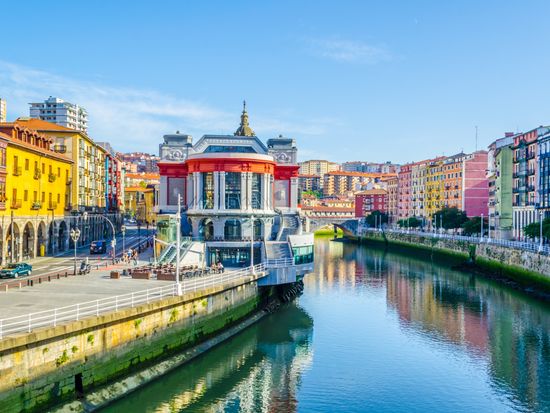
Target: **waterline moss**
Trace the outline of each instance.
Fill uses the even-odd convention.
[[[460,246],[465,252],[437,247],[432,239],[431,245],[415,243],[412,238],[401,240],[387,238],[383,239],[378,236],[360,237],[356,243],[381,247],[390,247],[392,251],[407,254],[413,253],[418,257],[444,262],[465,270],[477,272],[484,276],[494,279],[546,299],[550,298],[550,277],[518,266],[505,264],[502,260],[498,261],[476,255],[476,245],[465,242]]]

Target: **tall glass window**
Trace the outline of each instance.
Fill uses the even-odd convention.
[[[241,240],[242,238],[241,225],[240,221],[235,219],[231,219],[226,221],[224,229],[224,240],[226,241],[230,241]]]
[[[253,173],[252,176],[252,190],[251,201],[252,205],[251,205],[253,209],[260,209],[261,207],[262,175],[262,174],[257,173]]]
[[[202,185],[203,189],[202,194],[202,205],[204,209],[214,209],[214,177],[213,172],[207,172],[202,174]]]
[[[226,173],[225,184],[225,209],[241,209],[241,178],[240,173],[234,172]]]
[[[168,178],[168,205],[177,205],[178,199],[178,195],[182,195],[182,203],[183,201],[183,197],[185,182],[185,178]]]

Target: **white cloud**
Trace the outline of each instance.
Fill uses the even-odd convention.
[[[116,150],[126,151],[141,150],[156,153],[163,134],[179,130],[183,133],[190,133],[197,138],[206,133],[231,133],[237,128],[240,113],[232,113],[200,103],[178,98],[152,90],[128,88],[119,88],[105,85],[92,81],[84,81],[60,76],[7,62],[0,61],[0,96],[8,100],[8,118],[13,119],[20,116],[28,116],[28,103],[43,100],[49,96],[56,96],[85,107],[89,115],[89,133],[96,141],[109,141]],[[319,135],[327,132],[330,122],[325,119],[321,121],[311,120],[293,120],[253,115],[251,125],[261,137],[270,137],[282,134],[289,136],[294,135]]]
[[[348,40],[334,39],[327,39],[323,40],[311,40],[311,51],[314,55],[332,60],[344,62],[352,62],[372,64],[392,60],[393,56],[385,47],[379,46],[375,46],[361,42]]]

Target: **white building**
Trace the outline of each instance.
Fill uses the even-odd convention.
[[[244,267],[251,264],[285,262],[284,269],[274,269],[262,283],[268,285],[296,282],[302,276],[313,269],[313,234],[304,234],[298,210],[298,165],[296,161],[297,149],[295,140],[281,136],[267,140],[267,146],[258,138],[248,124],[248,115],[244,106],[239,129],[232,135],[205,135],[194,144],[191,136],[183,134],[165,135],[164,142],[160,147],[161,160],[158,164],[160,173],[160,187],[157,222],[158,228],[157,239],[165,244],[173,242],[178,231],[193,241],[181,259],[184,264],[212,265],[221,262],[224,267]],[[172,263],[175,258],[170,247],[160,255],[159,262]],[[174,217],[179,199],[182,207],[182,221],[180,227],[175,226]],[[198,262],[190,261],[200,256],[204,258]]]
[[[7,115],[6,100],[1,98],[0,99],[0,122],[6,122]]]
[[[65,101],[59,98],[54,97],[50,97],[43,102],[35,103],[30,103],[30,117],[40,119],[72,129],[81,131],[87,133],[88,123],[88,118],[87,111],[83,108],[77,105]]]

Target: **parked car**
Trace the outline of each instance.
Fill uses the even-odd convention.
[[[19,263],[15,264],[10,264],[6,267],[0,271],[0,278],[17,278],[21,276],[26,276],[31,275],[32,271],[32,266],[26,263]]]
[[[107,249],[107,241],[103,240],[96,240],[98,241],[93,241],[90,245],[90,254],[97,254],[106,253]]]

